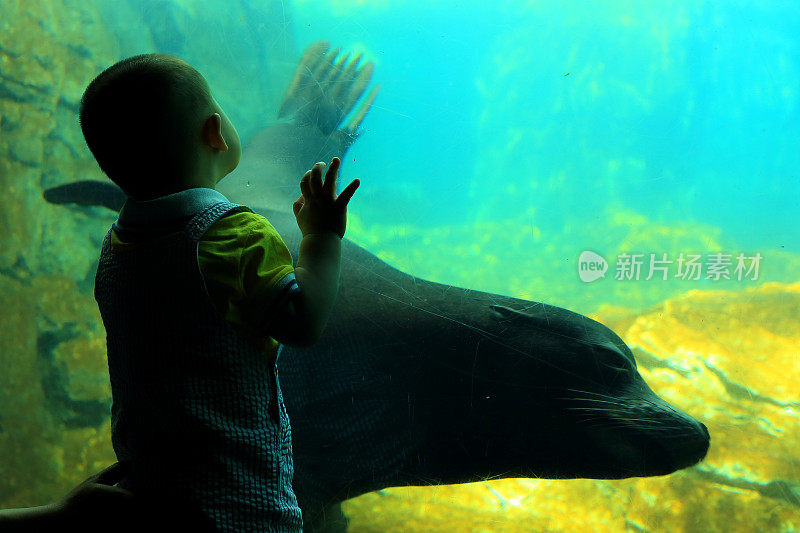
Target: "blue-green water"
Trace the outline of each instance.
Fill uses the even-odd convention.
[[[765,281],[797,280],[796,253],[800,250],[799,97],[799,12],[790,3],[713,2],[438,2],[294,3],[296,41],[300,49],[326,35],[348,49],[362,50],[376,65],[375,81],[382,89],[364,125],[364,134],[351,151],[342,174],[363,180],[351,210],[373,224],[415,226],[421,234],[432,227],[506,221],[508,227],[484,245],[499,261],[468,283],[473,287],[507,293],[492,277],[501,278],[504,265],[521,265],[530,296],[589,311],[600,301],[637,308],[694,288],[741,288]],[[598,251],[609,263],[611,273],[619,253],[639,253],[673,261],[668,279],[622,288],[608,276],[591,287],[579,283],[574,269],[581,251]],[[763,255],[758,279],[741,281],[675,280],[677,258],[682,254]],[[414,245],[409,238],[397,243],[396,256],[406,256],[404,267],[435,280],[448,282],[444,275],[411,258],[402,248]],[[509,245],[501,236],[526,227],[535,238]],[[484,236],[478,229],[462,239],[471,242]],[[453,237],[444,247],[455,246],[460,239]]]
[[[617,204],[662,222],[699,222],[715,225],[744,248],[800,250],[800,174],[799,45],[800,11],[790,2],[497,2],[305,2],[294,3],[298,48],[322,37],[362,50],[377,64],[375,79],[382,84],[381,94],[365,125],[366,133],[354,148],[347,170],[364,181],[357,208],[379,220],[427,225],[522,215],[531,204],[537,208],[536,224],[555,233],[566,224],[591,225],[608,204]],[[507,192],[508,183],[518,185],[514,193]]]

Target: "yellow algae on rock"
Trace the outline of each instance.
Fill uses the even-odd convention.
[[[73,281],[61,276],[38,276],[28,280],[0,276],[0,301],[13,308],[0,323],[0,366],[3,370],[2,400],[0,404],[0,457],[13,458],[13,461],[0,461],[0,477],[3,481],[0,496],[0,507],[20,507],[51,502],[62,496],[86,477],[85,466],[107,465],[115,460],[110,441],[110,389],[105,352],[105,336],[97,309],[92,297],[79,291]]]
[[[612,318],[604,320],[630,345],[637,357],[641,372],[653,390],[677,407],[695,416],[707,425],[711,436],[711,447],[706,461],[681,475],[694,476],[712,482],[703,489],[708,499],[720,508],[735,508],[743,530],[769,530],[764,520],[778,513],[786,519],[799,517],[796,492],[800,484],[800,471],[796,459],[800,444],[800,398],[797,394],[797,383],[800,376],[800,284],[769,283],[757,288],[740,291],[692,291],[683,296],[669,300],[632,320]],[[741,509],[751,505],[751,512]]]
[[[665,302],[661,307],[641,316],[623,333],[631,348],[638,348],[660,361],[682,361],[688,365],[703,365],[719,376],[721,380],[747,387],[750,395],[768,398],[780,405],[798,401],[797,384],[800,377],[800,294],[797,290],[798,284],[789,285],[772,284],[739,292],[723,291],[694,291],[684,296]]]

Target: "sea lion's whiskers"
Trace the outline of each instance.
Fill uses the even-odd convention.
[[[600,411],[614,413],[618,413],[619,410],[602,407],[567,407],[566,410],[587,411]]]
[[[667,434],[671,437],[681,435],[694,435],[694,432],[688,431],[684,428],[668,425],[653,425],[639,419],[613,419],[597,417],[585,418],[576,421],[576,423],[587,423],[592,427],[608,429],[619,429],[634,430],[645,433],[662,433]]]
[[[616,397],[596,392],[592,391],[583,390],[570,388],[564,388],[567,390],[583,394],[597,396],[605,398],[612,400],[619,400]]]
[[[612,405],[618,405],[624,408],[629,409],[629,407],[623,402],[606,400],[602,400],[587,398],[579,398],[576,397],[572,398],[555,398],[558,399],[576,402],[591,402],[592,404],[597,403],[604,403]]]
[[[645,420],[636,418],[626,419],[613,419],[596,417],[594,418],[586,418],[582,420],[595,420],[608,422],[602,427],[611,428],[618,428],[633,429],[650,433],[655,432],[669,432],[671,435],[676,434],[675,430],[687,430],[683,427],[672,425],[654,423],[650,420]],[[686,432],[689,434],[695,434],[692,432]]]

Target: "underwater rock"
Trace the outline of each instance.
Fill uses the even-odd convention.
[[[640,363],[645,379],[667,400],[693,413],[705,422],[712,436],[712,445],[706,460],[689,472],[718,486],[726,486],[733,490],[754,492],[800,509],[800,470],[797,465],[797,451],[800,447],[800,398],[796,392],[800,376],[800,282],[792,284],[767,283],[760,287],[738,292],[718,291],[694,291],[669,301],[632,321],[622,333]]]
[[[0,274],[0,299],[6,307],[0,326],[0,419],[3,429],[0,433],[0,457],[12,459],[0,461],[0,507],[22,507],[56,501],[88,475],[115,460],[110,439],[110,408],[111,394],[105,352],[105,337],[100,316],[92,297],[77,290],[75,283],[63,276],[38,275],[26,280]]]
[[[0,186],[5,192],[0,227],[4,245],[0,250],[0,269],[9,269],[21,258],[33,272],[64,274],[77,281],[92,277],[91,266],[101,244],[91,235],[103,235],[115,217],[96,209],[80,209],[69,215],[42,201],[41,189],[80,179],[105,179],[84,141],[78,121],[78,107],[84,89],[97,74],[123,57],[150,52],[179,54],[207,76],[219,101],[228,109],[243,141],[274,119],[263,111],[277,109],[284,84],[295,68],[296,53],[291,25],[291,9],[278,0],[211,4],[197,1],[168,2],[163,0],[128,2],[38,0],[34,2],[0,1]],[[209,27],[220,40],[208,39]]]

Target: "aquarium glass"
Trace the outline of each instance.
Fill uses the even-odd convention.
[[[437,357],[462,356],[464,373],[454,367],[452,380],[491,376],[509,364],[480,360],[478,342],[453,355],[445,324],[472,324],[471,295],[487,293],[524,311],[535,301],[574,311],[606,325],[630,347],[640,375],[656,395],[709,428],[710,446],[704,460],[666,475],[609,479],[564,479],[481,470],[479,456],[461,483],[440,483],[433,477],[379,485],[353,495],[342,489],[328,508],[330,531],[362,532],[685,531],[800,531],[800,67],[800,11],[794,2],[712,1],[241,0],[2,0],[0,15],[0,509],[55,503],[83,480],[116,461],[111,441],[111,393],[104,327],[93,293],[100,249],[117,212],[97,197],[48,202],[44,192],[82,179],[113,185],[92,156],[78,122],[81,95],[93,77],[123,58],[151,52],[181,57],[201,72],[242,139],[241,165],[218,189],[267,217],[275,211],[291,216],[303,173],[318,161],[341,156],[340,188],[357,177],[361,183],[349,206],[346,239],[364,250],[364,256],[346,255],[342,271],[363,264],[383,285],[364,284],[363,316],[330,333],[375,347],[370,365],[404,342],[412,365],[418,349],[435,365]],[[425,444],[447,418],[414,419],[414,401],[451,402],[449,373],[431,375],[421,366],[408,393],[408,425]],[[547,438],[552,428],[533,421],[537,404],[507,404],[507,425]],[[454,307],[427,307],[423,301],[401,299],[431,281]],[[367,309],[390,300],[410,313],[389,321]],[[381,394],[353,393],[352,406],[381,406]],[[309,66],[307,52],[336,73],[333,84]],[[681,447],[681,428],[664,424],[656,429]],[[361,375],[334,376],[329,379],[359,391]],[[283,387],[292,425],[304,424],[301,414]],[[402,464],[417,452],[401,450],[384,458]],[[337,412],[321,400],[318,407],[335,427]],[[524,345],[524,357],[537,357],[535,336]],[[596,404],[599,411],[620,400],[612,397]],[[480,420],[464,434],[481,434]],[[384,408],[374,414],[391,422]]]

